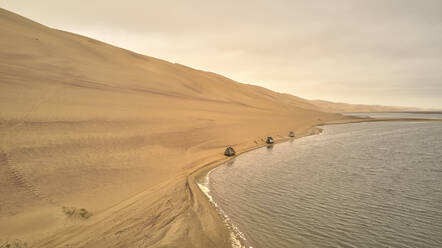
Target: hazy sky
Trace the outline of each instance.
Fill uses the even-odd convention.
[[[73,1],[47,0],[32,1],[28,0],[0,0],[0,6],[49,26],[85,35],[141,53],[224,75],[241,82],[259,85],[281,92],[285,92],[311,99],[320,99],[356,103],[412,106],[442,108],[442,0],[437,0],[366,0],[362,1],[352,0],[297,1],[293,0],[252,1],[164,0],[160,1],[134,0],[119,1],[105,0]]]

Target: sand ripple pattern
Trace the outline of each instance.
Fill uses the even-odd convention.
[[[327,126],[323,134],[256,150],[240,156],[230,163],[216,168],[210,175],[210,190],[214,200],[230,219],[244,234],[252,247],[401,247],[442,247],[442,124],[438,122],[431,123],[417,122],[398,122],[394,123],[367,123]]]

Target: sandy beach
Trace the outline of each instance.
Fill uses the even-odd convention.
[[[300,137],[315,133],[315,127],[323,123],[354,122],[362,119],[337,114],[342,111],[362,112],[375,110],[398,111],[398,108],[333,103],[322,101],[313,101],[251,85],[239,83],[217,74],[199,70],[131,52],[93,39],[47,27],[0,8],[0,146],[0,245],[14,242],[31,247],[231,247],[230,235],[221,219],[194,182],[195,177],[206,169],[225,162],[224,149],[232,145],[239,154],[264,145],[266,136],[272,136],[278,142],[287,140],[290,130]]]

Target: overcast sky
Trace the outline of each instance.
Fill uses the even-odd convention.
[[[116,1],[106,0],[72,1],[48,0],[0,0],[0,6],[46,25],[88,36],[147,55],[221,74],[240,82],[260,85],[280,92],[284,92],[311,99],[320,99],[353,103],[376,104],[442,108],[442,0],[360,0],[307,1],[285,0],[261,1],[257,0],[227,1],[192,0],[160,1],[136,0]]]

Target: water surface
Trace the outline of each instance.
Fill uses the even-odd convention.
[[[251,247],[259,247],[442,247],[442,122],[383,122],[381,123],[364,123],[326,126],[321,134],[255,150],[239,156],[232,161],[213,170],[206,179],[213,199],[232,225],[240,231]]]

